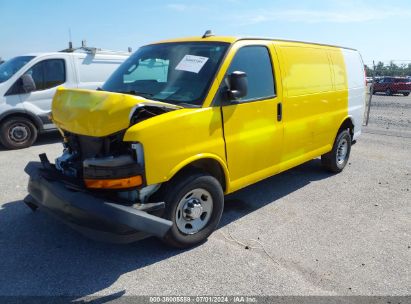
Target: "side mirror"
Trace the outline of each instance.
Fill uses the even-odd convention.
[[[25,74],[21,76],[22,84],[23,89],[25,93],[29,93],[36,90],[36,85],[31,75],[29,74]]]
[[[233,71],[228,77],[228,82],[229,88],[227,94],[228,92],[228,98],[231,100],[235,100],[243,97],[247,95],[248,89],[248,84],[247,75],[245,72],[239,71]]]

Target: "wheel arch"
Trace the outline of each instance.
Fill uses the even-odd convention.
[[[4,113],[0,114],[0,123],[1,123],[5,120],[14,117],[22,117],[28,119],[35,125],[39,132],[43,130],[43,124],[40,118],[36,115],[25,110],[21,109],[15,109],[13,110],[5,111]]]
[[[219,181],[225,194],[228,192],[230,187],[229,178],[229,173],[227,168],[223,160],[217,156],[212,154],[200,154],[187,159],[175,167],[170,173],[167,179],[169,181],[176,176],[187,171],[191,169],[200,169],[208,173]]]
[[[353,139],[354,133],[354,122],[352,116],[347,116],[340,124],[340,126],[336,134],[335,135],[335,139],[337,136],[342,130],[349,129],[349,132],[351,136],[351,139]]]

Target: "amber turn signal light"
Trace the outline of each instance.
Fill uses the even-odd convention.
[[[142,178],[139,174],[138,176],[134,176],[125,178],[115,179],[85,179],[85,184],[87,188],[96,189],[120,189],[136,187],[142,185]]]

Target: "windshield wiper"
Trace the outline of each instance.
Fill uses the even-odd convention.
[[[182,102],[172,102],[173,104],[187,108],[197,108],[202,106],[194,104]]]
[[[140,96],[144,97],[144,95],[150,97],[154,96],[153,95],[153,94],[145,92],[140,92],[133,90],[129,90],[131,91],[119,91],[118,93],[126,94],[137,95],[135,96]]]

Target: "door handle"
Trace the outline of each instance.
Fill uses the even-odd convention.
[[[282,104],[281,102],[277,104],[277,121],[281,121],[282,119]]]

